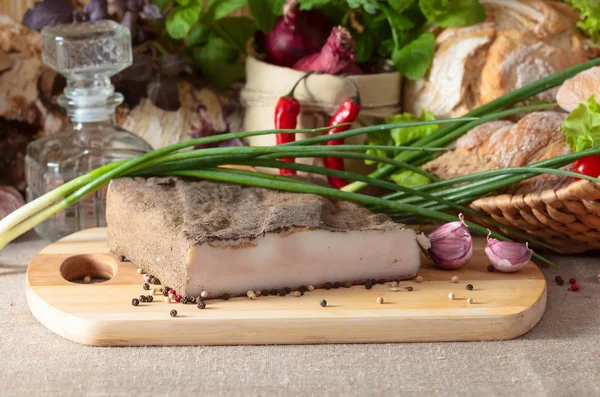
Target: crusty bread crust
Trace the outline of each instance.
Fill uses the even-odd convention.
[[[590,59],[596,53],[591,51],[589,42],[577,30],[578,15],[567,5],[553,1],[543,0],[481,0],[487,11],[486,21],[472,26],[446,29],[436,39],[436,53],[428,74],[425,78],[418,81],[405,81],[403,110],[417,114],[426,109],[433,112],[437,117],[456,117],[527,84]],[[538,95],[538,99],[554,101],[556,94],[556,88]]]
[[[519,167],[569,153],[570,150],[562,133],[562,124],[567,114],[560,112],[546,111],[529,114],[516,123],[509,121],[494,121],[483,124],[471,130],[457,141],[455,150],[444,154],[425,165],[425,169],[442,179],[448,179],[484,171],[501,168]],[[555,175],[542,175],[522,182],[506,189],[504,193],[517,193],[522,194],[560,188],[571,182],[572,178]]]
[[[561,86],[558,91],[556,99],[560,107],[569,113],[576,108],[580,102],[587,100],[593,95],[595,96],[596,100],[600,101],[600,66],[582,72],[572,78],[565,81]]]

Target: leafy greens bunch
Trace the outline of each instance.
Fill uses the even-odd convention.
[[[350,30],[356,43],[356,63],[361,64],[372,62],[377,58],[391,59],[396,69],[409,79],[415,80],[424,76],[428,69],[434,56],[435,38],[433,31],[437,26],[443,28],[470,25],[483,21],[487,15],[479,0],[301,0],[300,10],[319,9],[326,13],[334,22],[346,27]]]

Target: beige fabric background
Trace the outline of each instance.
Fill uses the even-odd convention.
[[[115,348],[92,348],[67,341],[47,330],[29,313],[25,298],[25,265],[46,243],[32,234],[0,252],[0,396],[159,396],[163,397],[198,396],[285,396],[289,395],[350,396],[388,395],[461,396],[600,396],[600,283],[597,278],[600,267],[600,259],[591,256],[558,258],[561,270],[543,269],[548,280],[559,274],[566,279],[575,275],[582,287],[580,292],[574,293],[549,281],[547,310],[539,325],[520,339],[501,342],[280,346]]]

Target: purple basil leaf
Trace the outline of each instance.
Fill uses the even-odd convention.
[[[174,77],[182,73],[191,63],[190,58],[184,56],[179,54],[166,54],[159,57],[159,69],[161,73],[165,75],[170,77]]]
[[[108,8],[108,4],[107,0],[90,0],[90,2],[86,4],[83,11],[89,16],[89,21],[96,21],[109,18]]]
[[[136,13],[130,11],[126,11],[124,15],[122,20],[120,22],[122,25],[130,29],[132,37],[133,36],[135,35],[135,28],[137,21],[137,17]]]
[[[71,23],[73,20],[73,6],[70,0],[44,0],[37,3],[26,12],[21,23],[30,29],[38,31],[47,26]]]
[[[118,74],[119,79],[125,81],[139,82],[142,81],[148,81],[151,79],[153,71],[152,64],[153,66],[153,60],[152,56],[145,54],[134,53],[132,65],[124,70]]]
[[[110,3],[111,7],[115,7],[114,8],[119,14],[123,15],[127,10],[127,0],[115,0]]]
[[[147,91],[147,95],[155,106],[167,111],[175,111],[179,109],[181,105],[179,94],[178,80],[176,78],[164,76],[157,76],[148,84]]]
[[[140,16],[142,19],[149,20],[153,20],[160,19],[163,17],[160,10],[158,6],[154,5],[150,4],[152,5],[144,5],[142,12],[141,11]]]
[[[89,16],[87,13],[80,11],[76,11],[74,12],[73,13],[73,21],[77,23],[83,23],[89,21]]]

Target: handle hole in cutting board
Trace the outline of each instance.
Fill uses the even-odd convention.
[[[115,277],[117,265],[114,259],[108,255],[96,255],[79,255],[70,257],[63,262],[60,268],[61,275],[65,280],[76,283],[83,283],[86,276],[91,278],[91,283],[101,283],[109,280]]]

